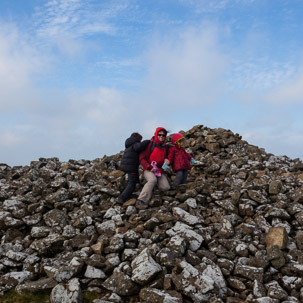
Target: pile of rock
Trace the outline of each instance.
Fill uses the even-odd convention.
[[[189,183],[165,194],[155,190],[148,209],[138,211],[135,207],[135,199],[128,200],[122,207],[114,205],[116,198],[126,185],[126,175],[118,169],[122,153],[101,159],[60,162],[58,158],[41,159],[23,167],[11,167],[0,163],[0,293],[15,287],[18,292],[51,289],[51,302],[82,302],[82,289],[100,292],[100,298],[94,302],[139,302],[156,303],[219,302],[238,303],[242,302],[277,303],[303,302],[303,164],[300,160],[274,156],[255,146],[251,145],[229,130],[212,129],[199,125],[184,133],[187,139],[187,149],[194,157],[196,161],[190,172]]]

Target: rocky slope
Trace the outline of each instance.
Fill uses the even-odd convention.
[[[187,185],[165,193],[155,190],[148,210],[138,210],[134,207],[135,199],[129,200],[121,207],[115,205],[115,199],[126,185],[125,174],[118,169],[122,153],[101,159],[60,162],[58,158],[42,159],[31,162],[30,166],[12,167],[0,163],[0,293],[15,287],[18,292],[51,289],[50,302],[82,302],[82,289],[100,292],[100,298],[94,302],[144,302],[151,303],[224,302],[233,303],[248,302],[273,303],[303,302],[303,163],[297,159],[275,156],[242,140],[239,135],[225,129],[212,129],[199,125],[184,133],[187,138],[187,149],[194,157],[196,161],[190,173]],[[169,170],[167,174],[174,178]]]

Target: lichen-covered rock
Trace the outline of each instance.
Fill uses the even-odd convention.
[[[252,281],[256,280],[260,282],[263,282],[264,272],[263,268],[259,268],[251,266],[245,265],[244,265],[237,263],[237,264],[234,269],[234,275],[248,279]]]
[[[183,300],[182,295],[175,291],[165,291],[153,288],[143,288],[140,292],[139,296],[142,301],[148,303],[183,303]]]
[[[106,277],[105,273],[100,269],[92,267],[93,266],[87,266],[86,270],[84,274],[85,279],[86,278],[101,279],[105,279]]]
[[[64,250],[63,244],[64,240],[64,239],[61,235],[57,234],[53,234],[49,235],[45,238],[35,240],[31,243],[30,248],[38,252],[42,255],[53,255],[60,251]]]
[[[182,237],[188,242],[189,246],[189,248],[193,251],[195,251],[199,249],[203,241],[204,240],[202,236],[193,230],[190,226],[183,223],[177,222],[174,227],[166,232],[169,236],[173,236],[178,235]]]
[[[43,218],[47,226],[51,227],[56,225],[63,226],[63,227],[67,225],[68,221],[68,218],[66,214],[62,211],[58,209],[54,209],[44,214]]]
[[[132,270],[132,280],[141,285],[144,285],[151,281],[156,275],[162,271],[162,268],[152,257],[149,249],[146,248],[133,260],[131,264]]]
[[[17,286],[16,288],[16,292],[20,294],[24,292],[38,292],[42,290],[50,290],[54,288],[57,284],[57,283],[54,279],[50,278],[41,278],[40,280],[27,282]]]
[[[215,297],[225,298],[227,291],[226,284],[221,271],[219,267],[210,260],[203,257],[203,262],[196,268],[184,261],[179,262],[174,269],[172,278],[176,288],[187,296],[188,296],[195,302],[210,302],[211,298],[217,298]]]
[[[23,271],[25,272],[10,272],[0,277],[0,285],[4,285],[7,287],[11,288],[25,281],[30,280],[33,278],[33,274],[32,273],[28,271]]]
[[[82,291],[81,289],[79,279],[75,278],[71,280],[66,284],[59,284],[53,288],[53,289],[50,296],[50,302],[53,303],[81,303],[83,302],[83,298]]]
[[[131,278],[129,275],[118,269],[116,269],[111,276],[107,279],[106,279],[102,285],[104,288],[115,293],[116,293],[121,296],[130,296],[139,293],[140,288],[139,287]]]
[[[190,214],[182,209],[178,207],[174,207],[176,208],[173,208],[173,213],[177,219],[178,220],[182,221],[186,224],[191,225],[189,226],[193,226],[196,224],[202,223],[202,219],[196,216],[194,216]]]

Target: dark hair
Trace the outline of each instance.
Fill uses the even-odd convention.
[[[135,132],[131,134],[131,137],[135,137],[136,138],[140,141],[142,140],[142,137],[139,133]]]
[[[169,132],[170,134],[170,130],[164,129],[165,128],[161,129],[158,131],[158,133],[162,131],[166,133],[167,136]]]

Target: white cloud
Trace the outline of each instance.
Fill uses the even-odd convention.
[[[243,104],[250,105],[254,104],[256,106],[262,104],[276,105],[280,106],[287,105],[303,105],[303,80],[302,69],[298,69],[296,66],[289,64],[281,64],[272,68],[268,67],[265,69],[252,64],[251,66],[246,65],[244,69],[243,64],[239,64],[234,74],[235,76],[229,82],[230,91],[234,98],[234,99]]]
[[[187,6],[191,6],[195,11],[197,13],[206,13],[208,12],[213,13],[218,11],[219,10],[223,10],[229,7],[233,7],[241,5],[249,5],[256,1],[254,0],[179,0],[179,2]]]
[[[128,1],[113,1],[109,4],[105,3],[101,3],[97,4],[89,0],[85,1],[77,0],[58,0],[54,1],[48,1],[43,8],[40,8],[37,14],[38,19],[37,24],[39,28],[38,30],[38,34],[45,37],[67,36],[75,38],[96,33],[113,34],[116,30],[113,20],[119,13],[128,7]]]
[[[297,63],[288,63],[271,60],[267,56],[262,58],[256,58],[253,60],[248,60],[244,58],[240,59],[238,58],[233,58],[232,68],[228,74],[228,81],[230,90],[237,90],[235,91],[247,90],[263,92],[273,87],[278,85],[283,82],[289,81],[289,79],[293,77],[297,69],[295,65]],[[232,55],[234,57],[237,55]]]
[[[126,102],[118,91],[104,87],[102,87],[84,96],[82,104],[85,111],[85,114],[88,120],[98,124],[106,128],[109,132],[113,127],[116,122],[117,123],[123,119],[123,115],[127,113],[127,107]]]
[[[292,104],[299,103],[303,104],[303,74],[301,70],[295,77],[294,77],[274,87],[268,92],[264,95],[264,100],[267,102],[274,104]]]
[[[35,21],[33,31],[33,35],[38,37],[39,45],[44,46],[45,49],[49,49],[55,46],[61,53],[70,56],[74,56],[83,54],[89,49],[100,49],[103,45],[88,39],[94,35],[108,35],[112,36],[117,34],[118,30],[117,25],[116,18],[129,7],[128,0],[116,0],[108,2],[88,0],[84,1],[78,0],[49,0],[42,6],[36,7],[36,14],[33,16]]]
[[[147,94],[152,101],[162,105],[166,105],[165,109],[175,109],[186,106],[208,104],[215,102],[224,88],[222,80],[227,66],[227,58],[220,52],[217,40],[218,32],[213,28],[200,28],[196,29],[189,29],[180,34],[162,37],[151,45],[147,62],[149,71],[146,81],[146,88]]]
[[[2,111],[14,109],[21,107],[25,107],[34,102],[36,95],[32,80],[34,76],[41,72],[47,65],[47,61],[44,56],[41,56],[29,43],[26,36],[22,35],[14,25],[10,24],[1,24],[0,43],[0,108]]]
[[[19,131],[14,128],[15,129],[7,129],[2,132],[0,132],[0,141],[2,146],[6,148],[13,148],[18,146],[21,144],[26,142],[26,138],[23,133]]]

